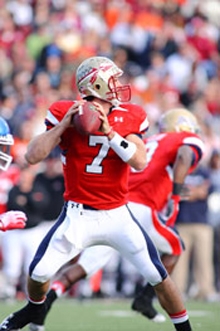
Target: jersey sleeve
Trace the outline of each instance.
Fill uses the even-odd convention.
[[[48,131],[50,129],[59,123],[65,115],[69,109],[74,103],[74,101],[65,100],[63,101],[59,101],[52,104],[49,108],[45,119],[45,124]]]
[[[137,118],[137,127],[139,132],[137,133],[144,134],[148,130],[149,126],[149,122],[148,120],[146,111],[140,106],[135,104],[136,105],[131,105],[132,113],[134,114],[134,118]]]
[[[123,104],[124,111],[127,111],[127,115],[124,120],[123,130],[122,131],[124,132],[121,132],[122,136],[125,136],[132,133],[134,134],[138,134],[142,135],[143,134],[148,130],[149,124],[146,111],[140,106],[135,104],[125,104],[124,106]],[[118,133],[117,126],[120,122],[112,124]]]
[[[203,155],[205,146],[204,145],[204,144],[200,137],[196,135],[191,135],[193,136],[188,136],[183,139],[183,144],[186,145],[190,146],[193,152],[193,158],[192,162],[191,171],[196,167],[198,163],[201,159]]]
[[[205,148],[204,143],[199,136],[193,135],[195,136],[189,136],[184,138],[183,141],[184,144],[187,145],[191,146],[191,147],[196,155],[196,157],[199,161],[201,159]]]

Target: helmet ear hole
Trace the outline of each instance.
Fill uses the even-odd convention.
[[[101,89],[101,86],[98,84],[96,84],[95,87],[98,91],[99,90]]]

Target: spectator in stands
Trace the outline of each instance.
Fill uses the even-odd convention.
[[[211,189],[211,193],[208,199],[208,212],[209,210],[208,218],[209,222],[214,228],[214,262],[215,278],[215,282],[217,290],[220,291],[220,203],[219,205],[220,197],[220,149],[213,149],[209,162],[210,175]]]
[[[59,214],[64,202],[63,198],[64,186],[64,180],[62,172],[62,165],[60,159],[59,152],[56,148],[54,151],[50,153],[48,157],[42,162],[42,168],[40,172],[36,175],[35,183],[42,187],[44,187],[47,192],[47,208],[45,208],[42,216],[43,220],[40,225],[42,232],[42,238],[54,223]]]
[[[8,210],[20,210],[26,213],[28,218],[25,229],[20,230],[8,231],[2,238],[2,248],[3,262],[2,269],[5,280],[5,283],[0,297],[4,299],[9,298],[15,298],[17,293],[17,286],[20,285],[20,276],[26,276],[28,272],[28,266],[42,237],[42,233],[39,227],[43,212],[47,206],[47,190],[34,181],[35,177],[35,167],[25,166],[21,169],[19,182],[9,191],[7,206]],[[25,291],[24,286],[21,290]]]
[[[184,296],[188,296],[188,287],[190,271],[190,265],[192,262],[192,274],[195,292],[193,296],[198,299],[205,300],[209,302],[220,300],[220,298],[217,294],[214,285],[213,252],[213,228],[208,222],[208,210],[207,199],[209,194],[210,184],[210,180],[208,168],[200,165],[194,172],[186,177],[185,183],[187,191],[188,199],[180,202],[180,207],[176,222],[176,225],[181,237],[185,244],[185,252],[181,255],[179,260],[173,273],[173,278],[176,281],[181,292]]]

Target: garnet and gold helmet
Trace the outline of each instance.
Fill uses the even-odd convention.
[[[183,131],[195,133],[199,133],[200,130],[199,125],[196,118],[192,113],[192,112],[184,108],[175,108],[177,109],[172,109],[165,112],[161,117],[160,124],[159,122],[160,132],[181,132]]]
[[[115,63],[109,59],[105,57],[98,56],[96,57],[91,57],[82,62],[77,69],[76,74],[76,83],[79,91],[82,98],[85,98],[91,96],[99,98],[103,100],[107,101],[116,106],[121,103],[130,101],[131,95],[130,85],[123,85],[119,84],[117,80],[123,73],[121,69],[117,67]]]

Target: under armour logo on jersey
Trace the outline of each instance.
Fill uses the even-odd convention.
[[[124,120],[122,116],[120,117],[115,116],[114,118],[114,122],[123,122]]]
[[[71,203],[71,208],[79,208],[80,204],[78,203]]]

